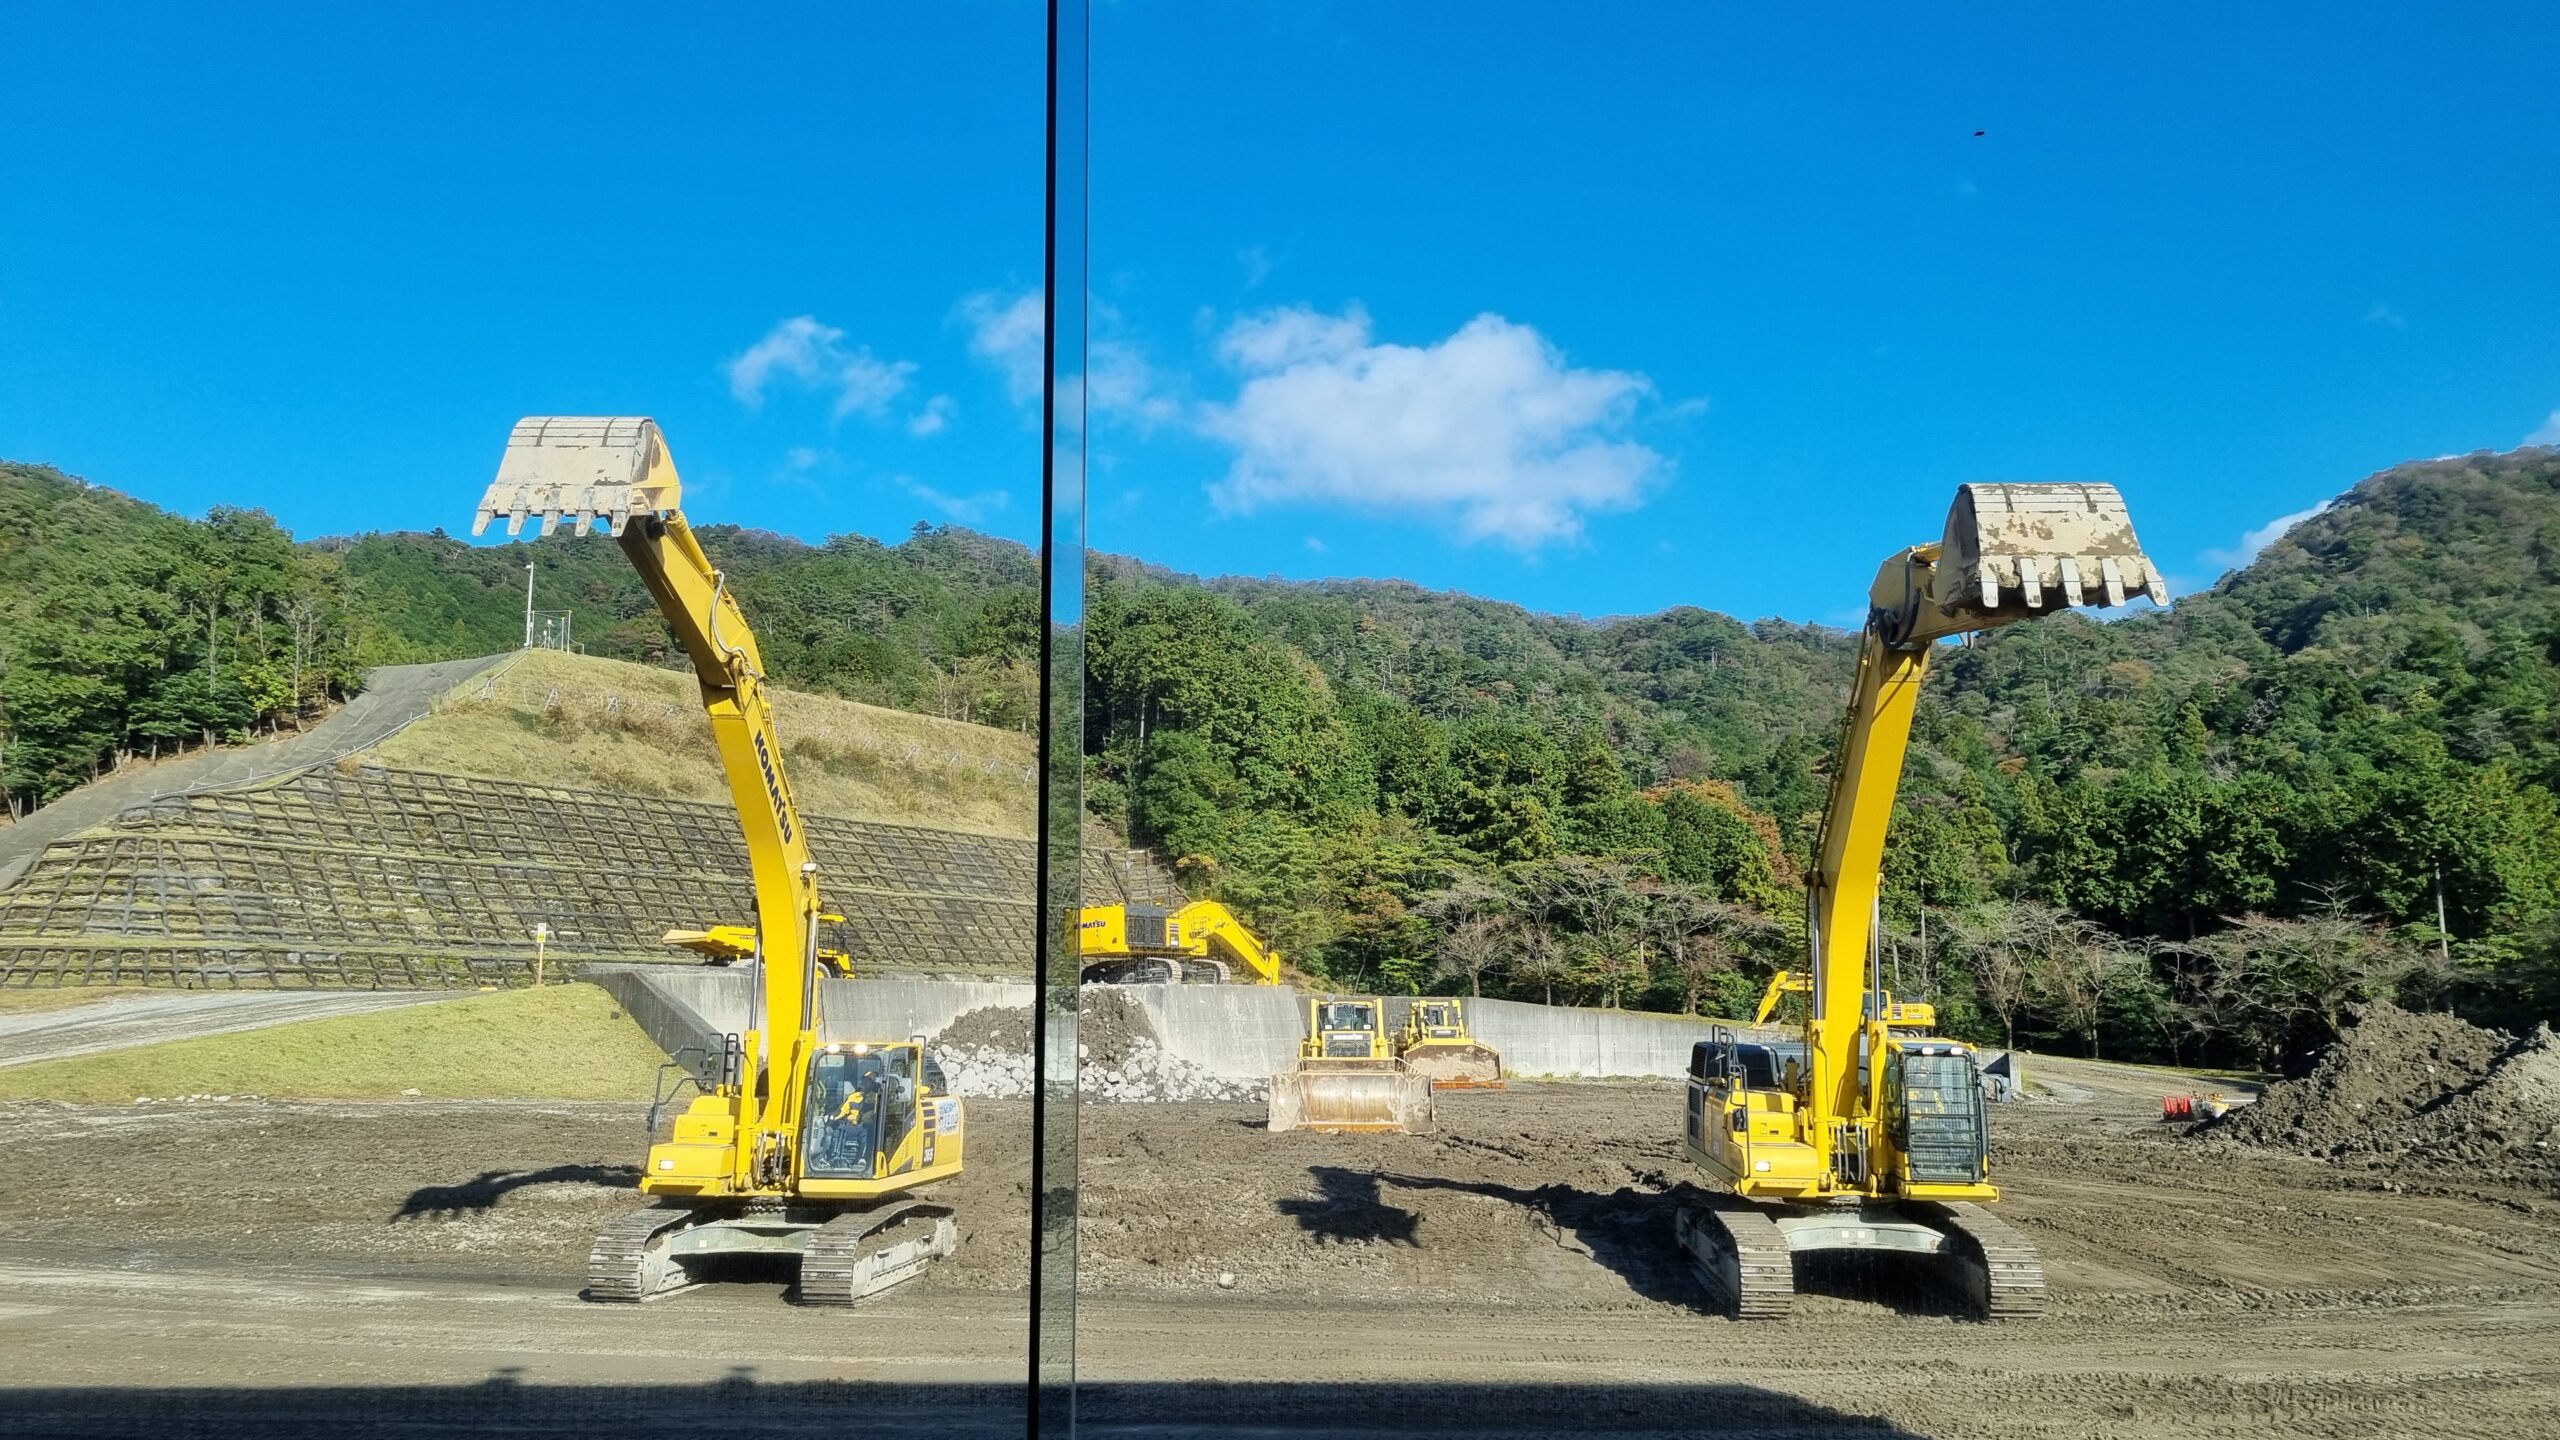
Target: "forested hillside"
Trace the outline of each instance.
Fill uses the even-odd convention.
[[[2206,595],[2110,624],[2075,615],[2012,628],[1944,652],[1921,716],[1887,869],[1892,965],[1973,1035],[2018,1035],[2124,1053],[2276,1060],[2323,1035],[2350,1001],[2384,992],[2439,999],[2508,1023],[2560,1007],[2551,924],[2560,907],[2560,736],[2560,451],[2537,449],[2401,467],[2364,482]],[[1341,982],[1736,1010],[1802,941],[1797,890],[1855,653],[1850,635],[1685,611],[1592,625],[1390,583],[1195,582],[1119,561],[1095,563],[1087,740],[1096,808],[1184,857],[1196,883],[1237,900],[1315,968]]]
[[[2404,466],[2366,480],[2204,595],[2112,623],[2069,614],[1943,650],[1920,715],[1888,864],[1889,966],[1967,1033],[2139,1055],[2277,1061],[2318,1040],[2359,997],[2446,1001],[2500,1024],[2560,1013],[2560,733],[2560,451],[2545,448]],[[1592,623],[1395,582],[1201,581],[1120,558],[1091,558],[1085,739],[1091,811],[1179,858],[1192,885],[1233,902],[1297,961],[1346,988],[1445,989],[1732,1013],[1801,948],[1801,880],[1855,656],[1854,635],[1688,609]],[[501,651],[519,642],[524,561],[536,558],[542,607],[573,610],[585,646],[620,659],[663,660],[664,629],[610,543],[470,547],[439,532],[295,543],[260,512],[224,508],[193,522],[39,467],[0,465],[0,759],[13,806],[43,800],[125,756],[296,721],[377,664]],[[774,675],[788,685],[1002,726],[1028,726],[1036,709],[1037,587],[1033,556],[1007,541],[926,526],[894,547],[847,535],[822,545],[718,526],[702,532],[757,622]]]
[[[125,760],[289,726],[345,695],[369,666],[503,652],[521,643],[525,562],[538,561],[538,604],[573,611],[575,639],[591,653],[641,661],[663,659],[669,643],[654,606],[613,543],[602,538],[474,547],[438,532],[297,543],[261,511],[222,506],[196,522],[44,467],[0,462],[0,781],[13,812],[41,803]],[[895,547],[850,534],[816,547],[769,534],[715,526],[701,532],[756,621],[768,665],[783,684],[998,726],[1027,729],[1036,710],[1037,562],[1022,546],[965,531],[924,527]]]

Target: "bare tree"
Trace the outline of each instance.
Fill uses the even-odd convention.
[[[2288,1044],[2309,1030],[2317,1040],[2333,1037],[2343,1029],[2348,1008],[2360,1002],[2391,997],[2432,967],[2432,956],[2372,920],[2333,902],[2314,914],[2290,919],[2248,913],[2230,922],[2228,929],[2184,943],[2179,950],[2203,963],[2198,1006],[2272,1068],[2280,1068]]]
[[[1604,993],[1607,1005],[1615,1008],[1626,982],[1641,975],[1646,960],[1641,949],[1646,906],[1633,869],[1622,862],[1585,856],[1566,856],[1521,870],[1522,888],[1528,905],[1550,920],[1561,920],[1579,932],[1587,968]]]
[[[1988,906],[1952,921],[1950,941],[1966,955],[1979,999],[2003,1024],[2005,1045],[2014,1049],[2016,1022],[2038,990],[2039,965],[2076,922],[2059,909],[2031,903]]]
[[[2144,957],[2116,943],[2112,937],[2089,923],[2067,917],[2047,929],[2028,960],[2034,988],[2063,1027],[2084,1037],[2091,1058],[2099,1057],[2099,1023],[2106,1005]]]
[[[1481,998],[1481,982],[1485,973],[1496,966],[1512,943],[1505,920],[1489,912],[1468,915],[1442,930],[1436,947],[1434,975],[1441,978],[1465,978],[1471,997]]]
[[[1553,1006],[1555,983],[1570,974],[1569,962],[1554,932],[1541,922],[1527,919],[1512,928],[1513,948],[1507,971],[1516,979],[1541,986],[1545,1005]]]

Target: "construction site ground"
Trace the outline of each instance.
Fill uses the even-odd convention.
[[[1670,1085],[1536,1085],[1442,1098],[1436,1135],[1267,1135],[1255,1104],[1087,1105],[1082,1116],[1082,1295],[1076,1320],[1086,1433],[2114,1436],[2560,1435],[2560,1201],[2545,1187],[2445,1170],[2375,1171],[2181,1136],[2158,1121],[2162,1074],[2054,1061],[2037,1069],[2057,1096],[1996,1109],[2004,1213],[2043,1247],[2054,1293],[2046,1319],[1993,1329],[1948,1315],[1918,1273],[1836,1265],[1809,1274],[1794,1320],[1747,1326],[1708,1317],[1668,1237],[1688,1168],[1679,1151],[1680,1090]],[[468,1428],[565,1435],[629,1422],[654,1434],[841,1433],[848,1415],[907,1434],[1018,1434],[1028,1266],[1026,1103],[973,1101],[969,1171],[946,1191],[967,1225],[961,1252],[920,1281],[849,1314],[791,1308],[781,1276],[753,1276],[630,1310],[574,1298],[590,1232],[632,1205],[639,1111],[619,1103],[224,1103],[0,1108],[0,1352],[8,1355],[0,1434],[362,1434]]]

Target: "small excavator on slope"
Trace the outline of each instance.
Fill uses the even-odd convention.
[[[1999,1197],[1988,1167],[1986,1113],[1972,1048],[1932,1034],[1935,1016],[1892,1001],[1882,984],[1878,918],[1883,850],[1922,679],[1939,641],[2085,605],[2121,606],[2139,595],[2166,602],[2166,583],[2142,551],[2115,488],[2098,484],[1973,484],[1960,487],[1940,542],[1908,548],[1884,562],[1876,582],[1809,886],[1809,971],[1774,980],[1761,1018],[1788,992],[1809,997],[1800,1044],[1746,1044],[1728,1030],[1694,1047],[1687,1090],[1686,1151],[1723,1192],[1714,1203],[1680,1210],[1676,1238],[1728,1314],[1745,1319],[1784,1317],[1794,1295],[1793,1255],[1827,1249],[1931,1256],[1952,1272],[1979,1317],[1998,1320],[2040,1314],[2045,1290],[2042,1265],[2029,1241],[1983,1207]]]
[[[519,422],[475,517],[474,535],[502,516],[512,537],[533,517],[546,537],[563,521],[616,536],[694,666],[744,838],[752,877],[756,924],[669,932],[668,941],[746,970],[752,980],[745,1028],[729,1037],[667,1139],[651,1145],[638,1188],[661,1201],[602,1230],[591,1249],[586,1298],[636,1303],[691,1287],[714,1260],[743,1255],[796,1256],[803,1303],[847,1306],[911,1277],[957,1248],[957,1219],[949,1208],[907,1198],[917,1187],[957,1177],[963,1165],[963,1109],[920,1041],[822,1042],[817,1007],[821,974],[846,970],[845,956],[820,948],[819,877],[785,773],[757,642],[725,580],[699,546],[680,508],[680,479],[655,422],[641,417],[532,417]]]

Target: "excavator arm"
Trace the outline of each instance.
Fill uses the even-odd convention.
[[[1920,687],[1937,641],[2088,605],[2120,606],[2139,596],[2165,604],[2168,586],[2140,547],[2121,496],[2105,484],[1970,484],[1960,487],[1939,543],[1911,547],[1885,561],[1877,577],[1810,881],[1809,1134],[1829,1169],[1837,1119],[1878,1114],[1881,1065],[1861,1085],[1860,1044],[1872,1017],[1881,1044],[1884,1015],[1881,986],[1871,971],[1883,853]]]
[[[1276,951],[1270,950],[1224,905],[1215,901],[1196,901],[1180,910],[1178,917],[1184,935],[1201,939],[1248,967],[1263,985],[1280,984],[1280,957]]]
[[[738,1181],[767,1186],[779,1180],[797,1127],[798,1091],[815,1040],[814,993],[822,962],[818,942],[821,911],[815,863],[788,783],[756,640],[722,574],[702,550],[680,509],[681,481],[659,428],[647,417],[531,417],[518,422],[473,524],[475,536],[502,516],[512,537],[532,518],[546,537],[565,521],[582,537],[600,527],[618,540],[694,667],[747,850],[756,908],[754,931],[727,925],[700,932],[671,932],[669,940],[717,958],[754,958],[757,978],[743,1046],[745,1064],[738,1099]]]

